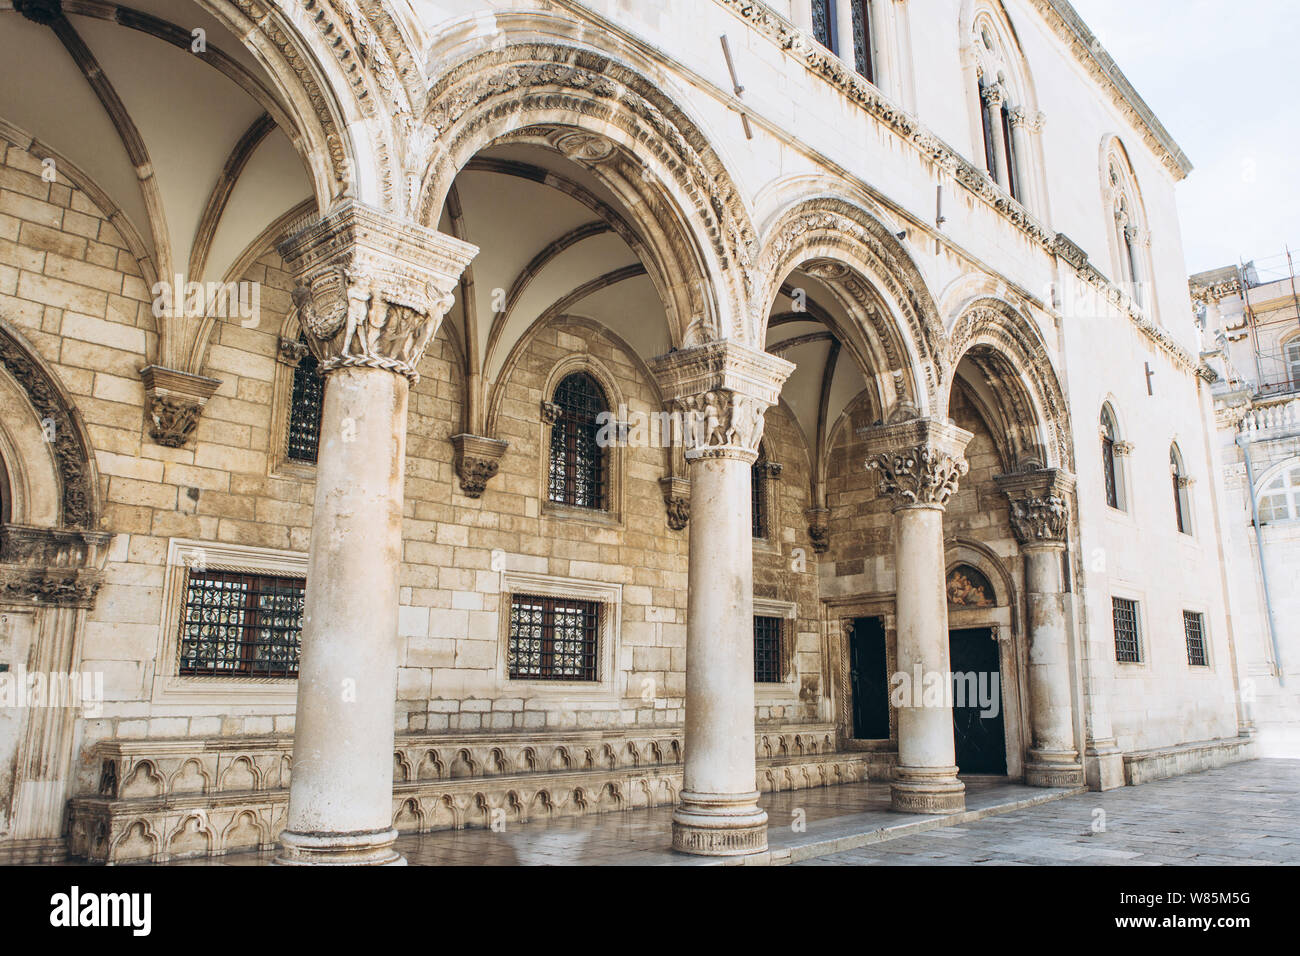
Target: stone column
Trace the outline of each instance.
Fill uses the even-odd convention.
[[[996,482],[1009,501],[1011,524],[1025,559],[1029,648],[1028,689],[1031,744],[1025,770],[1026,784],[1046,787],[1081,786],[1085,780],[1076,745],[1062,558],[1068,544],[1069,496],[1074,484],[1073,477],[1057,469],[1038,469],[998,476]]]
[[[298,282],[294,294],[304,332],[326,378],[299,674],[293,766],[287,822],[277,862],[289,864],[380,864],[405,862],[393,849],[392,767],[398,651],[397,618],[408,390],[418,379],[416,367],[450,305],[459,276],[477,250],[473,246],[349,201],[281,245],[280,252]]]
[[[1007,180],[1008,171],[1007,148],[1002,121],[1002,110],[1004,99],[1004,93],[1000,85],[990,85],[981,90],[988,107],[990,122],[989,132],[992,138],[995,169],[990,171],[992,178],[1010,192],[1010,184]]]
[[[751,468],[756,458],[767,408],[776,402],[781,386],[795,366],[779,358],[726,341],[677,351],[655,360],[652,366],[671,409],[681,416],[690,480],[690,500],[684,784],[673,818],[673,848],[681,852],[717,856],[753,854],[767,850],[766,813],[757,807],[752,602]]]
[[[891,789],[892,807],[902,812],[948,814],[964,811],[964,786],[958,779],[955,759],[944,552],[942,520],[946,504],[969,467],[962,454],[972,435],[949,422],[936,419],[914,419],[862,430],[868,453],[867,467],[880,473],[880,492],[891,500],[895,517],[895,559],[898,674],[903,675],[904,704],[898,708],[898,761]],[[926,695],[925,688],[936,684],[944,693]]]

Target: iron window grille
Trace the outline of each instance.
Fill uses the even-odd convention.
[[[1141,650],[1138,617],[1138,606],[1135,600],[1113,597],[1113,617],[1116,657],[1117,662],[1141,663]]]
[[[309,349],[299,361],[293,372],[292,394],[287,441],[287,457],[291,460],[309,463],[317,462],[325,385],[325,377],[320,373],[318,361]]]
[[[1196,612],[1183,611],[1188,660],[1189,666],[1209,666],[1204,637],[1204,621],[1203,614]]]
[[[836,40],[835,7],[834,0],[811,0],[811,9],[813,33],[816,40],[833,53],[837,53],[836,46]]]
[[[183,675],[287,678],[297,677],[305,597],[305,579],[301,578],[213,570],[188,570],[180,625],[179,672]]]
[[[598,680],[597,659],[601,607],[600,602],[541,596],[514,595],[511,599],[509,640],[507,654],[508,675],[512,679],[594,682]]]
[[[782,668],[782,637],[783,621],[780,617],[762,616],[755,616],[753,620],[754,638],[754,661],[755,683],[781,683],[783,679]]]
[[[759,539],[766,539],[768,535],[767,482],[767,462],[765,456],[761,454],[751,468],[751,515],[752,537]]]
[[[1101,448],[1106,500],[1107,504],[1112,508],[1119,509],[1119,489],[1115,451],[1115,429],[1109,415],[1104,413],[1102,420]]]
[[[852,13],[855,59],[857,71],[870,82],[875,83],[874,64],[872,45],[873,28],[871,12],[871,0],[852,0]]]
[[[561,411],[552,428],[549,459],[548,498],[551,502],[595,510],[605,510],[607,506],[607,474],[605,450],[598,443],[599,425],[598,416],[607,410],[607,403],[602,389],[591,377],[581,372],[565,377],[556,389],[554,403]]]

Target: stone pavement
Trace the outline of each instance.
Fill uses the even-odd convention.
[[[743,860],[749,864],[917,865],[1018,864],[1300,864],[1300,760],[1258,760],[1200,773],[1102,793],[1032,788],[997,778],[967,778],[967,813],[950,818],[890,812],[888,783],[875,782],[761,795],[760,803],[769,813],[769,853]],[[508,825],[502,833],[480,828],[405,835],[395,844],[411,865],[713,865],[726,861],[675,854],[669,850],[671,807]],[[167,865],[268,865],[275,855],[267,851],[172,863]],[[1094,819],[1104,823],[1105,831],[1093,832]]]
[[[1085,793],[1031,808],[822,857],[807,863],[846,865],[1241,865],[1300,864],[1300,760],[1258,760],[1102,793]],[[1094,819],[1104,823],[1104,832],[1093,832]]]

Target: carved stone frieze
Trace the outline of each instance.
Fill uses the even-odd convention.
[[[456,467],[461,489],[467,497],[476,498],[481,496],[491,478],[495,476],[499,468],[500,460],[509,446],[508,442],[465,433],[461,433],[451,437],[456,453]]]
[[[7,524],[0,526],[0,603],[90,608],[102,583],[108,545],[114,535],[108,532],[46,528]]]
[[[756,458],[763,431],[765,410],[777,401],[781,387],[795,366],[784,359],[731,342],[713,342],[704,345],[673,351],[652,361],[652,370],[671,409],[680,416],[682,439],[688,460],[710,457],[740,457],[752,462]]]
[[[956,491],[960,480],[969,471],[969,464],[962,454],[973,435],[948,421],[929,418],[917,418],[905,422],[873,426],[858,430],[867,447],[867,469],[878,472],[880,494],[891,499],[894,510],[912,507],[943,507]]]
[[[384,368],[418,382],[416,367],[452,302],[462,271],[477,252],[477,247],[349,200],[280,245],[279,251],[297,280],[293,296],[308,343],[321,362],[322,374],[341,367]]]
[[[160,445],[176,448],[183,447],[193,436],[206,403],[220,385],[219,380],[150,364],[140,371],[146,394],[146,414],[151,438]]]
[[[996,476],[994,481],[1008,499],[1012,529],[1022,546],[1053,544],[1062,544],[1067,540],[1070,515],[1070,495],[1074,486],[1074,478],[1056,467],[1018,471]]]

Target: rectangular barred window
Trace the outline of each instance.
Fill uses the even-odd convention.
[[[183,675],[292,678],[297,676],[304,606],[305,578],[212,570],[188,571],[179,642],[179,672]]]
[[[1113,616],[1116,657],[1117,662],[1141,663],[1141,651],[1138,620],[1138,606],[1136,601],[1113,596]]]
[[[1183,611],[1188,660],[1190,666],[1208,666],[1208,660],[1204,638],[1204,621],[1203,614],[1195,612]]]
[[[778,617],[764,616],[755,616],[753,620],[754,636],[754,661],[755,683],[780,683],[782,679],[782,619]]]
[[[293,374],[291,404],[287,440],[287,457],[294,461],[313,463],[317,461],[325,384],[325,380],[319,371],[319,363],[308,350],[298,362]]]
[[[514,595],[511,600],[509,641],[507,655],[508,672],[510,679],[578,681],[594,682],[598,680],[597,669],[598,634],[601,608],[599,602],[542,596]]]

